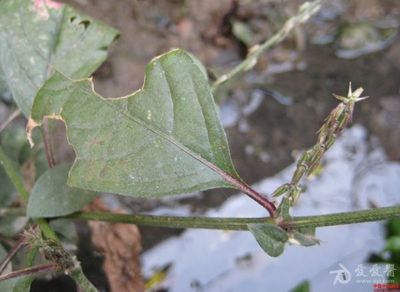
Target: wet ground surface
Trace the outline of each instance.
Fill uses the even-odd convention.
[[[316,237],[322,242],[318,245],[305,248],[292,243],[286,246],[285,251],[277,258],[266,256],[249,232],[193,229],[184,231],[181,235],[164,241],[143,254],[143,274],[149,278],[158,271],[166,269],[166,279],[159,283],[159,288],[171,291],[234,291],[238,292],[247,291],[289,291],[304,280],[310,281],[311,291],[372,291],[372,283],[379,280],[379,275],[367,273],[374,266],[368,263],[369,255],[382,249],[384,245],[382,222],[370,222],[366,224],[353,224],[320,228],[316,229]],[[346,130],[325,156],[323,170],[318,176],[303,182],[304,193],[291,211],[292,216],[323,214],[369,208],[373,205],[382,207],[400,203],[398,195],[400,168],[400,163],[388,161],[381,146],[377,140],[370,142],[365,128],[357,125]],[[208,211],[206,215],[212,217],[229,217],[264,216],[266,211],[243,196],[232,196],[219,207]],[[264,179],[252,186],[258,191],[267,192],[289,180],[296,165],[292,164],[279,173]],[[342,265],[348,269],[348,282],[334,285],[336,271]],[[355,270],[361,265],[365,271],[365,276],[360,277]]]

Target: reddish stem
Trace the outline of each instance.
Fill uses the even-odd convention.
[[[259,193],[252,188],[250,186],[243,182],[238,182],[237,186],[239,187],[241,191],[242,191],[252,199],[262,206],[269,212],[271,218],[275,216],[276,207],[273,202],[272,202],[265,196]]]
[[[10,114],[10,115],[4,123],[0,125],[0,133],[16,118],[21,114],[21,111],[19,109],[17,110]]]
[[[25,239],[24,238],[20,238],[17,242],[8,253],[1,263],[0,266],[0,275],[1,275],[8,264],[18,251],[23,247],[25,243]]]
[[[9,273],[4,275],[0,275],[0,281],[23,276],[32,275],[40,273],[42,273],[57,269],[58,267],[56,264],[52,263],[48,264],[45,264],[23,269]]]
[[[48,164],[50,168],[54,167],[56,164],[54,157],[53,151],[50,139],[48,123],[48,119],[46,118],[44,118],[43,123],[43,132],[42,130],[44,145],[45,151]]]

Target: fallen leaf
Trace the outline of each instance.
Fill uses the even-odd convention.
[[[90,221],[89,226],[92,233],[91,237],[93,243],[99,251],[103,254],[104,258],[103,268],[107,276],[109,283],[112,292],[136,292],[145,291],[145,285],[140,270],[140,262],[139,257],[141,250],[141,238],[137,226],[131,224],[113,223]],[[97,211],[108,212],[110,211],[99,197],[88,206],[89,211]],[[111,210],[114,212],[118,212],[118,210]]]

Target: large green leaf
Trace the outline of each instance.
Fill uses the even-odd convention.
[[[259,223],[261,224],[248,224],[249,231],[251,232],[261,247],[267,254],[271,256],[276,257],[283,253],[285,245],[289,238],[287,232],[278,226],[273,224],[269,224],[265,223],[265,224]]]
[[[36,97],[32,112],[31,125],[40,124],[45,116],[62,119],[66,123],[68,138],[76,152],[76,160],[70,173],[68,182],[71,186],[87,189],[137,196],[155,196],[195,191],[218,187],[230,187],[238,177],[231,160],[225,134],[217,113],[217,109],[206,78],[199,67],[189,54],[181,50],[174,50],[153,60],[147,67],[144,88],[129,96],[113,99],[103,98],[94,92],[91,80],[72,81],[58,73],[48,80]]]
[[[82,190],[70,187],[66,185],[70,165],[59,165],[50,169],[49,169],[39,178],[34,187],[29,198],[27,209],[28,216],[33,217],[55,217],[70,214],[81,209],[91,201],[96,195],[96,193]]]
[[[12,94],[17,104],[25,116],[29,116],[34,97],[41,86],[54,71],[58,70],[73,78],[81,78],[89,76],[105,60],[108,46],[116,36],[116,31],[79,13],[71,8],[62,4],[48,0],[0,0],[0,84],[5,84]]]

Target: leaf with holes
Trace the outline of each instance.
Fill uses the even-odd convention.
[[[27,209],[27,215],[34,218],[41,217],[54,217],[66,215],[80,210],[92,200],[97,194],[89,191],[85,191],[67,186],[67,182],[68,172],[70,168],[70,165],[59,165],[50,169],[49,169],[37,180],[29,198]]]
[[[68,138],[76,152],[76,160],[70,172],[68,183],[73,187],[136,196],[157,196],[182,193],[220,187],[236,187],[240,180],[232,163],[227,142],[207,80],[200,68],[189,54],[181,50],[174,50],[156,58],[148,65],[143,89],[127,97],[115,98],[103,98],[94,92],[92,80],[73,81],[57,73],[49,79],[39,92],[34,103],[30,125],[34,127],[41,123],[45,116],[63,120],[67,127]]]
[[[73,78],[81,78],[89,76],[102,64],[106,57],[108,47],[117,34],[114,29],[95,21],[67,6],[50,0],[1,0],[0,8],[0,83],[10,90],[17,104],[27,118],[30,113],[33,99],[38,90],[56,69]]]

